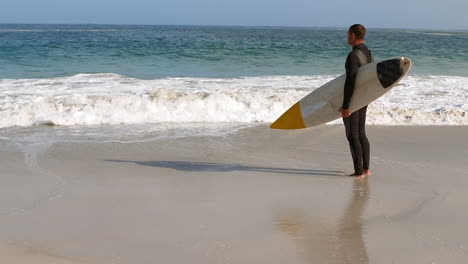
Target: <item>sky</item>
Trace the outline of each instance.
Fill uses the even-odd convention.
[[[468,0],[367,0],[352,1],[348,0],[324,0],[320,1],[310,0],[1,0],[2,4],[0,10],[0,23],[36,24],[132,24],[155,25],[216,25],[261,26],[321,27],[347,27],[352,24],[360,23],[369,28],[395,28],[461,30],[468,30]]]

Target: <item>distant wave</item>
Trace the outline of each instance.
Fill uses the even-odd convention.
[[[455,34],[451,33],[438,33],[434,32],[436,33],[422,33],[427,35],[442,36],[452,36]]]
[[[110,73],[106,74],[80,74],[68,77],[44,79],[0,79],[0,127],[45,125],[76,126],[164,123],[239,123],[272,122],[293,104],[310,92],[337,76],[277,76],[234,78],[171,78],[151,80],[141,80]],[[440,76],[409,76],[397,87],[369,106],[368,123],[382,125],[468,125],[468,77]]]
[[[451,36],[461,33],[459,32],[430,32],[420,31],[404,30],[399,31],[401,32],[411,34],[431,35],[434,36]]]
[[[0,28],[0,32],[108,32],[119,31],[116,29],[16,29]]]

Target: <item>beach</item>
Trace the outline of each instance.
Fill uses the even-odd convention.
[[[373,175],[361,180],[346,176],[352,172],[352,161],[342,125],[325,125],[310,129],[286,131],[269,129],[267,125],[252,125],[221,135],[201,135],[116,142],[108,141],[37,141],[25,143],[6,137],[0,138],[0,163],[2,169],[0,191],[0,263],[116,263],[120,264],[159,263],[463,263],[468,261],[467,211],[468,165],[466,161],[468,126],[368,126],[367,131],[371,144],[371,168]]]
[[[371,176],[365,179],[353,178],[352,158],[341,119],[316,127],[300,130],[272,130],[268,126],[303,97],[344,73],[344,64],[351,47],[346,44],[347,28],[162,25],[28,24],[0,24],[0,263],[23,264],[49,264],[258,263],[468,263],[467,204],[468,150],[468,58],[468,31],[368,28],[366,43],[376,60],[409,57],[415,65],[399,84],[369,105],[366,122],[371,148]]]

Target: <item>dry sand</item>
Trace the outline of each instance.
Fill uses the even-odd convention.
[[[374,174],[364,181],[345,176],[352,172],[352,162],[342,126],[328,126],[296,131],[279,131],[260,126],[245,129],[223,137],[205,136],[130,143],[40,143],[19,147],[5,139],[0,140],[0,165],[2,169],[0,189],[0,263],[120,263],[124,264],[155,263],[453,263],[468,263],[468,158],[468,127],[367,127],[371,145],[371,168]]]

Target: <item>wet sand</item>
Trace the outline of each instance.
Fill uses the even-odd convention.
[[[465,226],[468,221],[468,139],[468,127],[396,127],[368,126],[368,134],[371,144],[371,167],[373,175],[361,181],[345,175],[352,173],[352,162],[342,125],[294,131],[271,130],[264,126],[247,128],[223,137],[207,136],[128,143],[41,143],[18,146],[5,139],[0,140],[0,164],[2,168],[0,191],[0,263],[120,263],[124,264],[157,263],[463,263],[468,262],[468,233]]]

